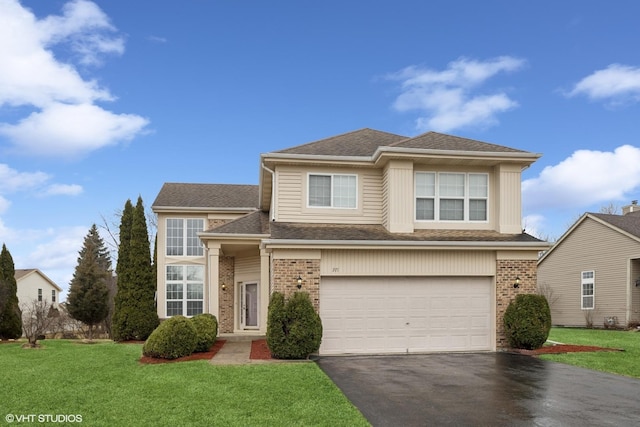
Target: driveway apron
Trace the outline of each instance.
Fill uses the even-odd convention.
[[[374,426],[636,426],[640,425],[640,380],[575,367],[522,355],[506,353],[478,353],[474,354],[435,354],[429,355],[321,357],[317,361],[319,366]]]

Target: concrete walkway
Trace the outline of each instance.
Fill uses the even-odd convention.
[[[283,363],[302,362],[312,362],[309,360],[293,360],[271,359],[266,360],[262,359],[250,359],[251,349],[253,340],[257,340],[264,339],[264,336],[225,336],[223,335],[219,338],[226,341],[222,347],[209,362],[214,365],[234,365],[257,364]]]

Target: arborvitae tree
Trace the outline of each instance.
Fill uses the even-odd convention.
[[[0,255],[0,339],[16,339],[21,337],[22,333],[22,325],[21,312],[19,308],[19,303],[17,295],[17,283],[15,277],[15,266],[12,257],[4,243]]]
[[[159,323],[155,305],[155,296],[156,284],[151,262],[150,246],[146,220],[142,199],[140,196],[134,210],[129,199],[126,203],[120,228],[120,243],[118,255],[118,263],[116,268],[118,288],[115,300],[115,310],[113,322],[113,333],[115,341],[136,340],[146,340]]]
[[[111,275],[110,269],[111,263],[107,250],[94,223],[84,240],[83,247],[79,253],[78,262],[71,283],[66,307],[71,317],[84,323],[89,326],[89,340],[93,339],[93,328],[107,317],[109,311],[107,282]]]

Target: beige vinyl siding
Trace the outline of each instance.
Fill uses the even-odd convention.
[[[381,209],[382,225],[387,229],[389,229],[389,224],[390,220],[389,213],[389,172],[386,167],[383,172],[382,183],[382,205]]]
[[[355,276],[359,275],[396,276],[494,276],[496,263],[495,252],[491,251],[421,251],[403,250],[393,251],[377,250],[363,251],[341,250],[323,250],[320,269],[323,276]]]
[[[579,326],[586,326],[585,314],[581,307],[581,271],[595,271],[595,307],[592,311],[593,326],[603,326],[604,317],[616,316],[621,324],[627,323],[627,291],[629,284],[629,253],[640,253],[640,243],[590,218],[586,218],[538,265],[538,283],[549,287],[552,291],[551,300],[552,321],[554,325]]]
[[[382,224],[382,174],[380,169],[356,169],[313,167],[308,168],[284,167],[279,167],[276,175],[277,183],[277,195],[276,220],[282,222],[330,223],[373,224]],[[357,209],[318,208],[307,207],[307,181],[309,173],[330,174],[350,174],[357,175]]]
[[[497,188],[494,189],[494,200],[497,204],[494,211],[497,214],[492,218],[492,222],[497,226],[497,231],[504,233],[519,233],[522,228],[521,187],[521,171],[519,166],[509,165],[500,165],[497,169],[496,174],[497,178],[496,183]]]
[[[237,283],[248,282],[260,282],[260,270],[261,264],[260,256],[252,256],[250,257],[235,257],[235,280]]]
[[[409,161],[390,161],[384,171],[384,201],[387,216],[385,226],[389,231],[402,233],[413,232],[414,228],[414,189],[413,164]]]
[[[640,280],[640,255],[638,257],[630,261],[631,267],[631,286],[630,290],[631,296],[631,310],[630,317],[629,321],[633,321],[640,322],[640,286],[635,286],[636,280]]]

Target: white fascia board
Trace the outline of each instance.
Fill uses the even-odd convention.
[[[190,207],[168,206],[152,206],[152,211],[155,212],[210,212],[208,213],[214,212],[229,213],[227,212],[250,213],[259,210],[258,208],[240,207]]]
[[[477,151],[464,151],[446,150],[424,149],[397,147],[383,146],[377,149],[371,160],[376,161],[385,153],[398,154],[420,154],[441,157],[472,158],[496,158],[526,161],[534,161],[543,156],[539,153],[521,152],[499,152]]]

